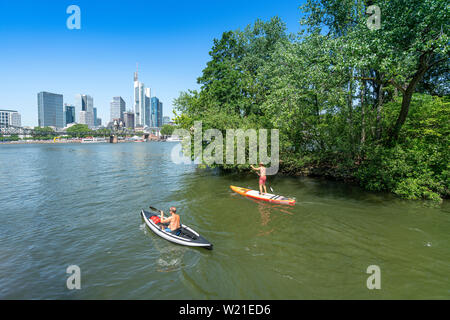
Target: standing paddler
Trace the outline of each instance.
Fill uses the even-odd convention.
[[[259,184],[260,194],[263,194],[263,187],[264,189],[264,193],[267,193],[266,184],[267,177],[266,176],[266,168],[262,162],[260,162],[259,165],[259,167],[257,168],[252,165],[251,166],[252,169],[256,171],[259,176]],[[259,174],[258,172],[259,170]]]

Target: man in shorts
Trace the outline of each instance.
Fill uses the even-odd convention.
[[[262,162],[260,162],[259,165],[259,167],[257,168],[252,165],[251,166],[252,169],[256,171],[259,171],[258,176],[259,174],[259,184],[260,194],[263,194],[263,187],[264,189],[264,193],[267,193],[266,184],[267,177],[266,176],[266,168]]]

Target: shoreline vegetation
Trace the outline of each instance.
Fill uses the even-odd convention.
[[[301,18],[302,31],[297,34],[288,34],[284,23],[277,16],[266,22],[259,20],[242,30],[223,32],[221,39],[214,39],[209,61],[197,81],[201,89],[182,92],[174,102],[175,122],[180,129],[192,130],[195,121],[202,121],[202,130],[217,129],[224,133],[227,129],[278,129],[280,136],[280,174],[318,176],[355,183],[370,191],[386,191],[407,199],[425,199],[440,201],[450,197],[450,101],[449,8],[445,1],[439,0],[381,0],[376,3],[381,13],[379,29],[370,28],[368,23],[374,18],[369,9],[372,1],[309,0],[301,8],[304,14]],[[214,165],[224,170],[248,171],[249,165]],[[210,146],[204,140],[203,148]]]

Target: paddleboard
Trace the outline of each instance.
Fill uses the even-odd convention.
[[[235,192],[243,196],[255,199],[269,202],[273,203],[289,205],[295,205],[295,199],[288,198],[283,196],[266,193],[267,194],[260,194],[259,191],[249,189],[240,187],[232,186],[229,187]]]

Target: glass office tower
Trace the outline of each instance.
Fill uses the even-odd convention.
[[[159,99],[156,97],[152,97],[151,100],[151,127],[153,128],[158,127],[158,113]]]
[[[79,123],[88,125],[89,128],[93,128],[95,126],[94,117],[94,112],[93,99],[91,96],[87,95],[77,94],[75,98],[75,104],[77,108],[77,109],[81,110],[80,112],[79,119]]]
[[[162,127],[163,125],[163,104],[160,100],[158,105],[157,122],[157,127]]]
[[[37,94],[38,102],[38,124],[40,127],[51,126],[59,128],[64,128],[63,102],[63,95],[59,94],[52,93],[46,92],[41,92]]]
[[[145,88],[145,125],[150,127],[151,125],[151,93],[150,88]]]
[[[138,79],[138,72],[136,71],[134,75],[134,103],[135,123],[136,127],[141,127],[145,126],[145,87],[144,83],[139,82]]]
[[[70,104],[66,104],[64,105],[65,121],[65,126],[67,126],[67,125],[75,122],[75,106],[69,105]]]
[[[110,121],[112,121],[116,119],[119,119],[124,120],[124,113],[126,110],[126,104],[122,97],[120,96],[116,96],[118,97],[113,97],[112,101],[110,103]]]

